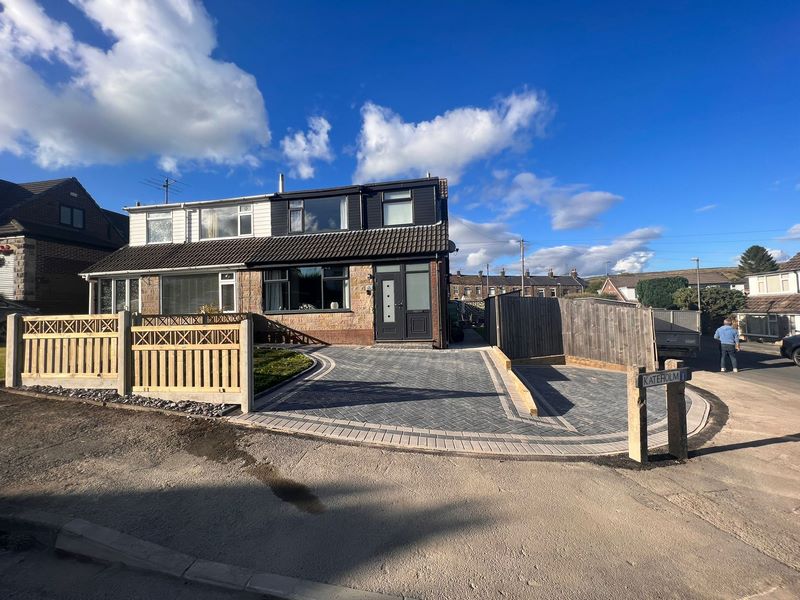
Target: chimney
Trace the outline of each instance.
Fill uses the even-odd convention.
[[[500,271],[500,275],[501,277],[505,277],[506,276],[506,272],[504,268],[501,268]]]
[[[570,271],[570,276],[574,278],[576,278],[578,277],[578,273],[576,268],[574,266]]]
[[[456,274],[457,276],[461,276],[462,274],[460,270],[457,270]]]
[[[548,271],[548,276],[552,278],[556,277],[555,276],[553,268],[549,268]]]
[[[531,276],[530,274],[530,270],[528,269],[526,269],[525,272],[525,277],[529,277]]]
[[[280,194],[284,193],[285,185],[285,181],[283,172],[279,174],[278,189],[278,193]]]
[[[481,277],[483,276],[483,270],[479,270],[478,272],[478,276]]]

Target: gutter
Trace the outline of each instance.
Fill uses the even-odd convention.
[[[113,275],[134,274],[155,274],[186,271],[206,271],[222,269],[240,269],[248,267],[245,263],[231,263],[233,264],[210,265],[205,265],[188,267],[166,268],[127,270],[120,271],[94,272],[84,273],[80,274],[83,279],[88,281],[90,278]]]

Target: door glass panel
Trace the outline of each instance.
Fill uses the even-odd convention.
[[[406,272],[428,272],[429,267],[428,263],[416,263],[414,264],[406,264]]]
[[[99,309],[99,313],[113,313],[112,298],[112,281],[108,279],[100,280]]]
[[[389,323],[395,323],[395,289],[393,280],[385,280],[382,285],[383,317],[384,322]]]
[[[427,273],[419,272],[406,273],[406,302],[407,310],[430,310],[430,294],[429,277]]]
[[[222,312],[233,312],[235,309],[235,286],[230,284],[225,284],[221,286],[221,296]]]
[[[115,311],[121,311],[126,309],[126,280],[115,280]]]
[[[389,272],[400,272],[400,265],[377,265],[376,268],[376,272],[380,273]]]
[[[140,311],[139,310],[139,281],[140,280],[136,279],[129,280],[130,297],[129,310],[136,312]]]

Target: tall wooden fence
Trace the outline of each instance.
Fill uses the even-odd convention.
[[[7,322],[6,384],[10,386],[23,385],[57,385],[69,388],[115,388],[120,395],[132,393],[171,400],[194,400],[203,402],[240,404],[244,413],[252,408],[253,390],[252,358],[253,354],[253,323],[247,314],[234,323],[190,324],[131,324],[130,313],[122,312],[117,315],[83,315],[32,317],[9,315]],[[136,322],[161,323],[157,318],[141,317]]]
[[[652,310],[628,304],[608,302],[592,299],[519,297],[516,293],[489,298],[487,305],[487,324],[491,344],[498,346],[511,360],[526,358],[557,355],[615,365],[645,365],[649,368],[656,368],[656,356]]]

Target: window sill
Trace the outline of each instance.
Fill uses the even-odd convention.
[[[352,309],[318,309],[316,310],[297,310],[275,311],[262,311],[262,315],[275,315],[298,314],[321,314],[334,313],[338,314],[345,313],[353,313]]]

